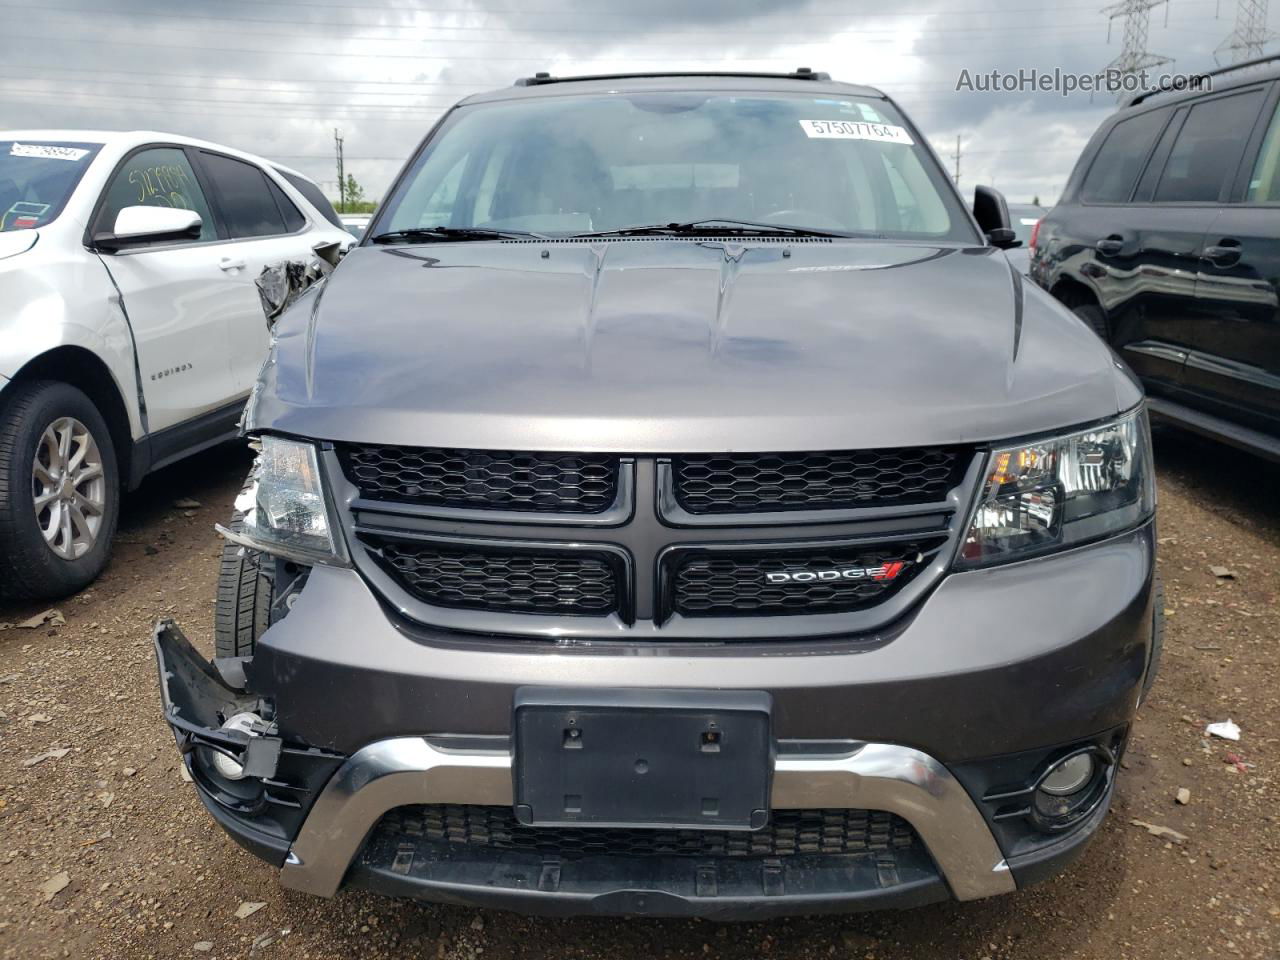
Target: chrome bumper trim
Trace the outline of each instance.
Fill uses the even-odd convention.
[[[940,762],[917,750],[886,744],[864,744],[847,755],[835,757],[779,757],[775,769],[771,803],[778,808],[850,808],[884,810],[901,816],[914,826],[957,899],[970,900],[1013,891],[1016,884],[984,819],[961,785]],[[341,766],[315,802],[282,869],[282,883],[289,888],[325,897],[333,897],[370,830],[385,813],[398,806],[417,804],[510,805],[513,801],[510,753],[502,751],[464,752],[437,747],[420,736],[378,741],[358,751]]]

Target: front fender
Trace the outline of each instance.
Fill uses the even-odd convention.
[[[117,292],[99,259],[80,249],[68,256],[40,257],[42,245],[13,261],[12,267],[0,263],[0,282],[6,291],[0,319],[0,379],[12,380],[34,361],[60,347],[74,347],[86,350],[104,363],[125,406],[133,439],[143,436],[132,335]]]

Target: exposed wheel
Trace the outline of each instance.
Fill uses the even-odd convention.
[[[1104,342],[1108,342],[1109,332],[1106,314],[1098,305],[1091,303],[1084,303],[1072,306],[1072,311],[1086,323]]]
[[[262,554],[229,541],[223,544],[215,607],[215,654],[219,657],[243,657],[252,655],[257,639],[268,628],[274,587],[273,580],[264,569]],[[244,515],[236,511],[227,527],[239,533]]]
[[[1151,652],[1147,672],[1144,680],[1140,703],[1145,702],[1157,676],[1162,654],[1165,630],[1165,594],[1161,574],[1157,572],[1154,579]]]
[[[32,381],[11,385],[0,410],[0,598],[29,600],[62,597],[83,589],[101,573],[107,563],[119,516],[120,484],[116,453],[105,420],[85,394],[69,384],[55,381]]]

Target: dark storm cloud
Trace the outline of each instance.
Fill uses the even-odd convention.
[[[662,69],[787,70],[805,64],[843,78],[880,85],[908,109],[951,167],[957,134],[962,142],[961,187],[990,180],[1020,201],[1059,190],[1085,140],[1115,103],[1106,96],[957,92],[959,73],[1030,68],[1093,72],[1119,54],[1119,28],[1109,43],[1100,0],[908,0],[892,5],[879,0],[413,0],[194,0],[161,6],[140,0],[0,0],[7,54],[0,64],[0,127],[154,128],[199,136],[256,151],[322,180],[333,181],[333,129],[342,129],[350,170],[376,195],[440,113],[458,98],[546,68],[560,74]],[[1231,2],[1215,21],[1216,0],[1176,0],[1166,23],[1162,8],[1152,13],[1149,47],[1177,59],[1177,70],[1211,67],[1213,49],[1230,30]]]

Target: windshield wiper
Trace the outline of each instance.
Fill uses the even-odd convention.
[[[856,234],[805,227],[727,218],[709,218],[701,220],[663,224],[643,225],[573,235],[578,238],[620,236],[663,236],[694,235],[698,234],[744,236],[783,235],[788,236],[837,237],[859,236]]]
[[[404,242],[428,242],[506,239],[547,239],[544,235],[525,231],[470,227],[435,226],[411,228],[380,233],[371,238],[372,243],[386,244]]]

